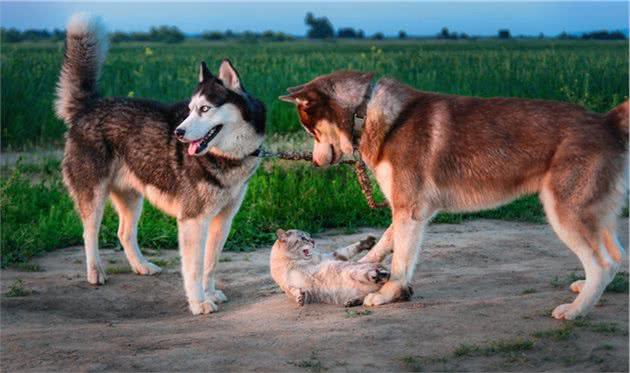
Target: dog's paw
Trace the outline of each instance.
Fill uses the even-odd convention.
[[[139,275],[152,275],[159,274],[162,270],[160,267],[150,262],[145,260],[146,261],[133,265],[132,264],[132,268],[133,272]]]
[[[218,311],[218,306],[212,301],[208,299],[202,302],[193,301],[189,301],[189,309],[193,315],[199,315],[212,313]]]
[[[346,307],[346,308],[359,306],[363,304],[363,300],[360,298],[356,298],[347,301],[344,303],[344,307]]]
[[[87,279],[90,284],[97,285],[104,285],[106,280],[106,276],[102,264],[96,262],[96,264],[88,267],[87,272]]]
[[[220,290],[214,290],[214,291],[206,293],[206,298],[212,301],[216,304],[220,304],[228,301],[228,299],[226,295]]]
[[[363,300],[363,305],[369,307],[376,306],[384,304],[391,302],[391,299],[389,299],[384,295],[379,292],[369,293]]]
[[[573,320],[583,315],[581,310],[576,306],[572,304],[563,304],[558,306],[554,309],[552,313],[552,317],[559,320]]]
[[[577,280],[570,285],[570,290],[575,293],[580,293],[582,290],[584,286],[585,282],[585,280]]]
[[[377,284],[383,283],[388,280],[389,280],[390,276],[390,272],[386,270],[387,269],[380,267],[378,267],[374,269],[369,271],[367,275],[370,282]]]

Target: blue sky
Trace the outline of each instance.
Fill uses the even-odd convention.
[[[522,2],[512,1],[490,2],[448,2],[444,1],[422,2],[233,2],[214,3],[184,2],[9,2],[1,1],[0,6],[0,22],[3,27],[30,28],[63,28],[66,21],[73,12],[85,11],[102,16],[109,30],[134,31],[144,31],[154,25],[175,25],[187,33],[198,33],[205,30],[261,31],[268,30],[281,31],[296,35],[304,35],[307,29],[303,22],[306,11],[312,11],[317,16],[327,15],[335,28],[344,27],[361,28],[369,35],[379,31],[393,36],[403,29],[412,35],[434,35],[445,25],[453,31],[465,32],[471,35],[495,35],[499,28],[509,28],[513,34],[537,35],[541,32],[547,35],[556,35],[563,31],[572,32],[582,32],[603,29],[628,30],[628,1],[602,2],[569,1],[559,2]]]

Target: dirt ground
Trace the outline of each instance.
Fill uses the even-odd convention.
[[[364,310],[361,306],[348,312],[339,306],[310,305],[300,308],[290,303],[273,282],[268,271],[269,247],[248,253],[225,253],[219,266],[218,285],[230,299],[216,314],[195,317],[188,314],[174,249],[147,256],[171,262],[163,274],[151,278],[125,273],[111,274],[105,287],[92,287],[85,281],[83,248],[75,247],[57,251],[32,261],[42,267],[42,272],[2,271],[1,326],[1,371],[300,371],[409,371],[413,370],[494,371],[628,371],[628,293],[607,293],[585,321],[574,323],[553,320],[549,313],[556,306],[574,299],[568,287],[570,274],[582,274],[577,258],[555,237],[549,226],[486,220],[453,225],[431,225],[413,283],[415,294],[411,301]],[[321,251],[347,244],[381,230],[365,229],[349,236],[330,232],[317,238]],[[122,252],[115,250],[101,250],[107,267],[128,268]],[[30,295],[8,298],[6,293],[17,278],[22,280]],[[628,247],[628,219],[622,221],[623,246]],[[627,258],[621,270],[628,272]]]

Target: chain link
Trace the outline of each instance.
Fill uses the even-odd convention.
[[[374,209],[377,209],[389,207],[387,200],[379,203],[375,201],[372,185],[367,170],[367,166],[360,157],[358,160],[341,160],[338,164],[344,164],[353,165],[362,191],[366,199],[369,206]],[[293,161],[307,161],[311,162],[313,158],[311,152],[272,152],[261,150],[259,156],[263,158],[275,158]]]

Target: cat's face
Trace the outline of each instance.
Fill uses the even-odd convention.
[[[278,246],[283,250],[286,257],[291,260],[307,260],[311,258],[315,249],[315,242],[308,233],[298,230],[291,230],[285,231],[280,228],[277,232],[278,240],[283,244]]]

